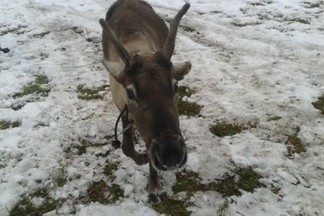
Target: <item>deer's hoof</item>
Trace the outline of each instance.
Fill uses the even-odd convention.
[[[149,196],[149,202],[157,203],[158,202],[163,201],[167,199],[167,193],[165,192],[163,192],[159,194],[150,193]]]

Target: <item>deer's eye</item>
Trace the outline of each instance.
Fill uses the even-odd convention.
[[[135,95],[133,91],[134,90],[128,89],[126,89],[128,99],[133,100],[135,100]]]

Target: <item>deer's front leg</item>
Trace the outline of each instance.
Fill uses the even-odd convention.
[[[156,202],[160,201],[159,200],[159,199],[162,201],[166,199],[167,197],[167,196],[166,192],[163,192],[163,190],[160,180],[158,172],[151,164],[151,161],[149,164],[150,171],[149,169],[149,184],[148,188],[149,196],[149,201]]]
[[[139,153],[135,150],[134,141],[134,129],[132,125],[130,128],[123,133],[123,138],[122,149],[124,154],[134,160],[136,164],[141,165],[148,163],[148,155],[145,153]],[[125,115],[121,117],[123,118],[122,119],[123,129],[129,126],[130,122]]]

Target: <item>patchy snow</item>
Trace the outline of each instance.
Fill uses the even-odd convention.
[[[192,70],[182,83],[197,92],[189,98],[203,106],[200,117],[180,117],[181,125],[189,150],[189,156],[186,168],[198,173],[203,180],[219,179],[235,166],[250,166],[262,177],[261,181],[267,187],[257,189],[252,193],[243,191],[243,195],[230,197],[227,215],[324,215],[324,116],[312,105],[324,92],[324,2],[319,0],[248,0],[190,0],[191,8],[181,22],[173,60],[192,60]],[[22,197],[40,188],[49,188],[51,198],[66,200],[59,208],[45,215],[158,215],[148,202],[146,189],[147,185],[148,166],[138,166],[119,149],[115,151],[111,145],[102,145],[96,148],[88,147],[85,153],[77,155],[74,146],[82,140],[90,140],[96,143],[104,143],[104,136],[111,135],[118,112],[112,103],[110,93],[106,93],[103,100],[79,100],[77,90],[78,85],[93,88],[108,84],[108,75],[101,63],[101,29],[97,19],[104,17],[113,0],[57,0],[39,1],[2,0],[0,4],[1,15],[0,24],[0,44],[2,48],[9,47],[10,53],[0,53],[0,120],[21,121],[21,126],[0,131],[0,216],[6,216]],[[112,205],[93,203],[84,204],[76,202],[87,194],[87,187],[92,182],[97,182],[104,178],[103,166],[115,162],[119,163],[113,182],[123,189],[125,197]],[[194,204],[189,208],[193,215],[216,215],[218,206],[224,202],[224,198],[215,192],[198,192],[191,200]],[[20,98],[14,97],[23,87],[34,80],[36,75],[47,75],[51,90],[48,96],[37,100],[30,100],[28,95]],[[256,126],[233,136],[217,137],[209,132],[210,124],[223,121],[240,124],[252,124]],[[148,0],[163,18],[170,19],[182,5],[182,1],[164,0]],[[286,143],[288,137],[298,132],[298,137],[305,146],[306,152],[288,157]],[[174,173],[164,173],[162,181],[167,192],[172,195],[171,187],[176,181]],[[53,182],[62,175],[69,180],[63,187],[57,187]],[[271,186],[281,188],[278,194],[271,192]],[[18,111],[11,108],[18,104],[24,104]],[[98,155],[109,151],[108,157]],[[42,203],[36,198],[33,203]],[[280,117],[275,121],[270,119]]]

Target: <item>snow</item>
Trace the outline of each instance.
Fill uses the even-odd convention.
[[[192,70],[182,83],[197,92],[186,100],[196,102],[203,106],[200,117],[180,117],[181,128],[188,147],[188,162],[185,168],[198,173],[203,180],[219,179],[235,166],[250,166],[262,177],[261,181],[267,187],[257,189],[253,192],[242,191],[243,195],[230,197],[227,215],[324,215],[324,124],[323,115],[311,105],[324,93],[324,2],[319,0],[259,0],[190,0],[191,7],[181,22],[181,26],[191,27],[192,32],[180,27],[173,61],[188,60],[192,61]],[[152,216],[159,215],[148,202],[146,189],[147,185],[148,166],[138,166],[119,149],[115,151],[111,145],[103,145],[97,148],[88,147],[86,153],[78,155],[74,147],[82,139],[102,143],[106,135],[112,135],[115,121],[118,113],[112,102],[109,89],[103,100],[79,100],[76,90],[79,84],[92,88],[108,84],[108,74],[101,63],[101,30],[98,20],[104,16],[113,0],[57,0],[39,1],[2,0],[0,4],[1,15],[0,24],[0,44],[2,48],[10,48],[9,54],[0,53],[0,120],[21,121],[21,126],[0,131],[0,216],[7,216],[16,203],[24,196],[40,188],[49,188],[51,198],[68,200],[59,208],[44,215],[125,215]],[[126,196],[113,205],[102,205],[97,203],[79,204],[73,202],[86,195],[88,184],[104,179],[103,168],[106,164],[115,162],[119,164],[112,183],[120,185]],[[196,193],[190,200],[195,204],[188,208],[195,215],[215,215],[218,207],[226,200],[219,193],[210,191]],[[20,89],[34,80],[35,75],[47,75],[51,89],[48,96],[33,102],[28,102],[29,96],[12,98]],[[223,121],[240,124],[253,124],[257,126],[232,136],[216,137],[209,132],[210,125]],[[168,19],[183,5],[183,1],[159,0],[147,0],[163,18]],[[295,134],[299,127],[298,137],[305,146],[306,152],[287,157],[286,137]],[[171,187],[176,182],[175,173],[163,173],[162,181],[167,192],[172,195]],[[56,187],[54,182],[60,175],[70,179],[63,187]],[[18,103],[27,103],[20,110],[12,110],[11,106]],[[271,191],[271,185],[280,188],[278,195]],[[111,152],[108,156],[102,157],[97,154]],[[38,205],[42,201],[35,198],[33,202]],[[268,120],[274,117],[282,117],[275,121]]]
[[[79,216],[96,216],[115,215],[136,216],[156,216],[157,214],[152,210],[144,206],[138,207],[137,207],[136,203],[130,202],[131,201],[126,201],[123,203],[118,207],[114,206],[106,206],[94,204],[94,205],[90,207],[86,207],[81,210]]]

